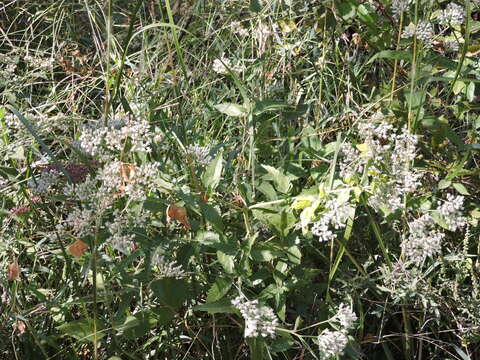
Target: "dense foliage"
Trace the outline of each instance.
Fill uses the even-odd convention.
[[[0,200],[1,244],[0,359],[480,359],[479,166],[480,110],[480,1],[425,0],[242,0],[30,1],[3,2],[0,14]]]

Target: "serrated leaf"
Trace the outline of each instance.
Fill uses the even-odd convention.
[[[194,239],[204,245],[211,246],[218,244],[221,242],[219,234],[209,231],[200,231]]]
[[[291,179],[292,178],[282,173],[277,169],[271,166],[266,165],[262,165],[262,166],[271,176],[276,186],[277,190],[283,193],[288,193],[292,186]]]
[[[232,285],[232,279],[224,278],[219,277],[215,282],[210,288],[208,291],[207,296],[206,302],[209,303],[214,303],[214,302],[219,300],[225,296],[228,292]]]
[[[223,232],[224,228],[224,226],[222,218],[216,209],[211,205],[207,203],[200,202],[200,207],[202,211],[202,213],[206,221],[212,225],[215,229],[217,231],[221,233]]]
[[[154,294],[158,299],[161,304],[170,308],[174,310],[178,310],[183,304],[188,297],[189,293],[189,289],[188,284],[185,280],[181,279],[169,278],[165,278],[159,280],[153,281],[150,286]]]

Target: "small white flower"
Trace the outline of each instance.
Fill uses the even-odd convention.
[[[356,315],[352,310],[351,307],[342,303],[339,307],[336,315],[335,316],[335,320],[339,322],[343,330],[348,330],[354,327],[354,324],[357,320],[358,319]]]
[[[164,256],[162,256],[158,250],[153,255],[151,261],[152,261],[152,265],[157,267],[159,273],[158,277],[163,278],[172,278],[181,279],[185,277],[185,273],[183,270],[181,265],[179,265],[174,261],[167,261]]]
[[[430,23],[425,21],[421,21],[415,25],[411,24],[405,28],[401,35],[402,38],[408,38],[414,36],[418,39],[422,41],[427,45],[431,45],[434,35],[435,35],[433,25]]]
[[[319,348],[322,359],[330,359],[337,356],[341,356],[343,354],[344,350],[348,343],[348,338],[346,333],[342,331],[332,331],[328,329],[324,329],[317,339]]]
[[[326,202],[325,207],[328,210],[322,214],[320,220],[314,223],[311,230],[314,236],[318,236],[320,242],[325,242],[334,239],[335,235],[331,229],[330,231],[330,226],[337,230],[345,227],[350,214],[350,208],[348,202],[339,204],[337,199],[331,199]]]
[[[464,196],[459,196],[455,197],[455,196],[451,194],[447,194],[447,199],[443,203],[438,209],[443,217],[450,231],[455,231],[462,228],[466,225],[466,218],[462,215],[463,210],[463,206]]]
[[[193,144],[195,145],[190,145],[186,148],[186,152],[188,156],[190,156],[200,165],[206,165],[211,162],[212,158],[209,154],[210,153],[210,149],[206,146],[201,146],[197,144]]]
[[[410,0],[393,0],[391,4],[392,12],[396,18],[399,18],[404,11],[407,10]]]
[[[261,336],[264,337],[275,337],[275,329],[278,324],[278,319],[271,308],[259,305],[257,300],[249,301],[243,296],[239,296],[232,301],[232,305],[238,309],[242,315],[245,321],[245,332],[244,334],[245,338]]]
[[[449,3],[446,8],[446,9],[442,11],[441,15],[439,17],[439,21],[441,24],[448,25],[454,25],[454,26],[463,24],[463,23],[465,19],[465,9],[461,6],[454,3]]]

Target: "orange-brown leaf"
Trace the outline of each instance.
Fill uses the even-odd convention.
[[[8,266],[7,272],[8,276],[8,280],[12,281],[17,280],[19,279],[20,275],[21,269],[18,264],[17,258],[14,258],[13,262],[10,264]]]
[[[68,247],[68,249],[73,256],[77,258],[81,257],[85,252],[89,246],[84,242],[80,240],[76,240],[75,242]]]
[[[182,224],[183,224],[186,229],[190,229],[190,225],[188,220],[187,211],[185,207],[179,206],[172,204],[167,208],[167,222],[170,223],[170,220],[173,219],[180,222]]]

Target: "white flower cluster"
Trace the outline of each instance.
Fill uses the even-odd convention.
[[[61,232],[70,232],[74,237],[82,238],[93,233],[93,231],[95,220],[95,215],[93,211],[89,209],[83,209],[77,208],[68,214],[67,218],[61,222],[56,226],[57,230]]]
[[[455,197],[455,196],[451,194],[447,194],[447,198],[443,203],[438,209],[448,227],[449,231],[455,231],[462,228],[466,225],[466,219],[463,215],[463,208],[464,196],[459,196]]]
[[[347,202],[340,204],[337,199],[331,199],[326,202],[325,207],[327,210],[322,216],[320,220],[314,223],[311,230],[313,235],[319,237],[319,241],[324,242],[332,240],[336,237],[335,233],[330,229],[332,227],[336,230],[340,229],[345,227],[350,213],[350,206]]]
[[[109,160],[113,154],[117,154],[124,151],[128,140],[129,151],[134,152],[150,152],[152,140],[155,136],[150,130],[150,123],[146,120],[136,120],[129,118],[123,114],[119,114],[114,119],[105,125],[102,121],[85,125],[82,130],[82,133],[79,139],[79,144],[82,150],[86,153],[93,156],[97,156],[102,160]]]
[[[201,146],[197,144],[193,144],[195,145],[189,145],[186,149],[187,156],[189,156],[193,158],[198,164],[203,166],[206,165],[211,162],[212,158],[209,154],[210,153],[210,149],[206,146]]]
[[[249,34],[248,30],[243,27],[239,21],[235,21],[231,23],[230,26],[233,32],[240,36],[240,37],[244,37],[248,35]]]
[[[353,311],[351,307],[347,305],[342,303],[339,307],[337,311],[337,313],[334,317],[334,320],[339,322],[340,325],[343,330],[349,330],[353,328],[355,323],[358,319],[356,315]]]
[[[54,62],[55,62],[53,58],[48,58],[36,56],[27,55],[23,57],[23,59],[28,65],[36,70],[36,71],[41,70],[45,70],[52,71]]]
[[[348,343],[348,337],[346,333],[341,331],[332,331],[328,329],[324,329],[317,339],[320,353],[322,359],[330,359],[342,355],[344,350]]]
[[[419,265],[423,263],[426,258],[433,257],[441,252],[441,245],[445,235],[443,232],[435,229],[435,222],[431,215],[425,214],[408,224],[409,228],[409,235],[402,243],[402,249],[405,256],[414,264]],[[437,209],[449,231],[456,231],[464,227],[467,223],[466,219],[463,215],[463,196],[456,197],[451,194],[447,194],[447,198]]]
[[[413,36],[422,41],[427,45],[431,45],[433,40],[434,34],[435,36],[433,25],[429,22],[424,21],[420,21],[415,25],[411,24],[405,28],[401,35],[402,38],[409,38]]]
[[[33,194],[37,194],[38,195],[47,193],[51,188],[58,184],[58,183],[62,175],[59,171],[53,170],[43,172],[38,176],[30,178],[27,182],[27,186],[29,187]]]
[[[229,73],[229,70],[236,73],[240,73],[244,71],[246,69],[240,64],[234,64],[231,60],[227,58],[222,55],[221,58],[218,58],[214,60],[212,67],[212,69],[215,73],[224,75]]]
[[[393,126],[385,122],[363,122],[358,126],[359,134],[363,141],[358,147],[361,151],[346,143],[342,147],[343,158],[340,164],[340,175],[346,178],[352,177],[357,173],[362,172],[364,168],[368,168],[368,174],[371,178],[371,190],[372,194],[369,199],[369,204],[377,211],[381,209],[390,213],[402,207],[404,195],[415,191],[420,185],[420,174],[410,167],[416,154],[417,137],[409,133],[405,127],[398,135]]]
[[[404,254],[408,260],[417,265],[420,265],[427,258],[432,257],[441,252],[441,244],[445,234],[434,229],[434,221],[429,214],[423,214],[420,218],[416,219],[408,224],[410,234],[402,243],[402,249]]]
[[[181,265],[179,265],[174,261],[169,261],[157,251],[152,255],[151,263],[152,261],[152,265],[157,267],[159,273],[158,277],[163,278],[172,278],[181,279],[185,277],[185,273],[183,270]]]
[[[52,115],[45,113],[38,113],[26,112],[22,114],[37,134],[45,136],[50,136],[53,131],[60,130],[64,130],[70,124],[67,116],[60,112],[54,115]],[[3,119],[3,120],[8,127],[17,132],[16,137],[21,138],[25,137],[31,141],[35,140],[34,139],[30,132],[17,117],[17,116],[11,113],[7,113]]]
[[[459,45],[458,41],[452,40],[445,40],[443,43],[443,48],[444,48],[446,52],[458,52],[459,50]]]
[[[449,3],[446,8],[442,12],[439,17],[440,24],[457,26],[462,25],[465,20],[465,9],[461,6],[454,3]]]
[[[362,173],[364,166],[363,162],[359,161],[360,157],[360,152],[356,149],[348,142],[342,145],[341,150],[341,154],[343,157],[342,161],[339,163],[340,169],[340,176],[343,178],[349,178],[353,176],[358,173]]]
[[[339,323],[340,330],[336,331],[332,331],[328,329],[324,329],[321,334],[318,335],[317,340],[322,359],[328,359],[342,355],[344,350],[348,343],[348,331],[354,328],[355,323],[358,319],[356,315],[352,310],[350,306],[341,303],[336,314],[331,320]]]
[[[108,239],[112,246],[114,248],[120,252],[126,254],[130,253],[132,243],[135,237],[134,235],[128,232],[134,227],[143,226],[145,223],[146,218],[143,213],[139,216],[132,216],[127,212],[122,212],[117,209],[113,214],[113,222],[108,222],[105,224],[107,228],[111,235]]]
[[[271,308],[259,305],[257,300],[248,301],[244,296],[239,296],[232,301],[232,305],[238,309],[242,315],[245,321],[245,331],[244,335],[246,338],[259,336],[266,337],[275,337],[275,329],[278,324],[278,320]]]
[[[391,4],[391,7],[393,15],[397,18],[400,18],[401,14],[406,10],[407,10],[409,3],[410,5],[410,0],[393,0]]]
[[[158,177],[158,167],[156,163],[147,163],[137,167],[131,164],[122,163],[118,159],[106,164],[98,176],[107,192],[113,192],[118,195],[127,195],[131,200],[136,201],[144,200],[148,191],[155,187],[155,181]]]

